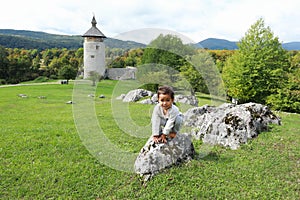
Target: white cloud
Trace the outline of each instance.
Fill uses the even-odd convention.
[[[111,37],[129,31],[148,28],[172,30],[180,33],[188,37],[197,42],[210,37],[214,37],[236,41],[242,38],[245,33],[258,18],[263,17],[266,23],[280,40],[285,42],[290,41],[300,41],[300,20],[299,22],[300,14],[298,10],[300,7],[300,1],[286,0],[203,0],[188,0],[184,1],[180,0],[154,0],[150,1],[142,0],[131,0],[127,1],[111,0],[63,0],[55,0],[37,1],[33,0],[21,1],[12,0],[6,1],[5,6],[0,6],[0,29],[20,29],[58,33],[82,35],[91,26],[90,22],[94,13],[98,23],[98,27],[106,36]]]

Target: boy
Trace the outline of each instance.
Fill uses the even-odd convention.
[[[174,103],[174,92],[172,88],[168,86],[161,86],[160,88],[159,86],[157,93],[158,103],[153,110],[151,122],[152,122],[152,131],[153,141],[156,143],[162,142],[165,143],[167,142],[167,138],[174,138],[179,131],[183,120],[178,108]]]

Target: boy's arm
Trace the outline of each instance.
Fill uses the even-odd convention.
[[[158,113],[159,113],[159,108],[157,104],[154,108],[152,115],[151,121],[152,125],[152,136],[157,135],[157,137],[160,133],[159,132],[160,121],[160,117]]]
[[[168,135],[174,126],[175,121],[177,116],[179,113],[179,111],[177,107],[173,106],[171,110],[169,110],[169,114],[168,118],[169,117],[164,128],[162,132],[164,133],[162,134]]]

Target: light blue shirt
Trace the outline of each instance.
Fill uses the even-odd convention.
[[[180,113],[178,107],[173,104],[172,104],[171,108],[169,108],[167,113],[166,116],[163,112],[163,108],[159,105],[161,104],[157,104],[154,108],[152,115],[152,120],[151,118],[152,126],[152,135],[158,135],[163,134],[168,135],[174,127],[175,121],[177,117]]]

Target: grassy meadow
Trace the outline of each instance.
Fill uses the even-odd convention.
[[[1,126],[0,155],[0,199],[143,199],[300,199],[300,114],[277,113],[282,119],[282,126],[272,125],[269,132],[264,132],[237,150],[232,150],[218,146],[212,147],[206,156],[200,156],[188,163],[173,167],[164,171],[145,184],[141,180],[139,176],[133,173],[116,170],[105,165],[92,155],[88,151],[82,143],[75,126],[72,109],[72,105],[65,102],[72,100],[73,84],[65,85],[53,84],[5,87],[0,88],[0,122]],[[127,134],[119,129],[112,114],[111,100],[116,81],[103,80],[96,89],[95,106],[97,119],[107,138],[120,148],[136,154],[146,142],[148,138],[138,138]],[[133,120],[139,125],[149,125],[151,105],[146,105],[131,103],[129,111]],[[195,141],[196,153],[201,155],[202,145],[200,141]],[[210,103],[206,98],[200,98],[200,104]],[[20,98],[17,94],[26,94],[29,98]],[[104,94],[106,98],[98,98],[99,94]],[[44,99],[38,98],[45,95]]]

